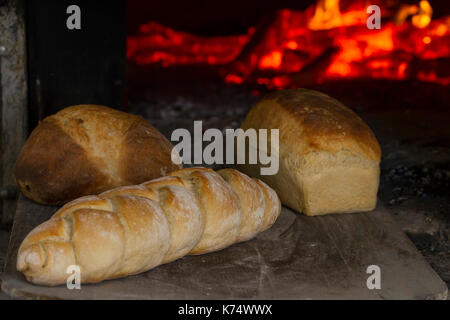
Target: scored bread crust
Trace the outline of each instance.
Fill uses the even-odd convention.
[[[304,89],[274,91],[261,99],[248,113],[242,125],[242,129],[279,129],[279,172],[274,175],[260,175],[260,165],[240,164],[239,169],[251,176],[258,177],[275,189],[283,204],[307,215],[364,211],[372,210],[375,206],[379,180],[379,165],[381,157],[381,150],[375,135],[363,120],[337,100],[317,91]]]
[[[269,228],[280,214],[281,204],[275,192],[263,182],[248,177],[234,169],[227,169],[216,171],[204,168],[188,168],[172,172],[168,176],[152,180],[139,185],[121,187],[106,191],[96,196],[85,196],[64,205],[47,221],[38,226],[29,233],[20,246],[17,259],[17,269],[24,274],[28,281],[38,284],[52,286],[66,283],[68,275],[66,271],[69,265],[78,265],[81,269],[81,283],[90,283],[139,273],[190,254],[201,254],[219,250],[237,242],[244,241]]]
[[[84,195],[95,194],[118,186],[136,184],[162,176],[181,167],[172,163],[171,158],[172,145],[160,132],[148,123],[144,118],[102,106],[92,105],[79,105],[66,108],[42,120],[33,131],[22,149],[14,167],[14,174],[20,189],[25,196],[39,203],[46,204],[61,204]]]

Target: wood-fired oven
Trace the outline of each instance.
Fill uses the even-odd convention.
[[[277,90],[304,87],[318,90],[333,96],[358,113],[374,131],[382,147],[381,180],[379,198],[445,282],[450,283],[450,13],[446,0],[318,0],[296,1],[286,0],[170,1],[4,0],[0,2],[0,41],[1,171],[2,225],[9,225],[13,218],[18,191],[11,170],[25,140],[38,121],[69,105],[84,104],[99,104],[142,115],[169,138],[175,128],[193,129],[193,120],[203,120],[203,128],[238,128],[250,107],[266,93]],[[79,8],[80,28],[68,28],[68,20],[75,12],[67,9],[73,4]]]

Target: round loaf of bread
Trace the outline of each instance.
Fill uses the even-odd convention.
[[[172,163],[171,158],[172,145],[163,135],[143,118],[103,106],[89,105],[79,105],[65,108],[54,115],[47,117],[34,129],[20,153],[14,168],[14,174],[20,189],[25,196],[41,204],[62,204],[84,195],[95,194],[120,186],[138,184],[164,175],[182,167]]]

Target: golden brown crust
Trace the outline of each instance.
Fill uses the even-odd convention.
[[[166,186],[175,186],[186,187],[184,181],[180,177],[172,176],[163,176],[165,177],[158,178],[141,184],[141,185],[146,187],[147,188],[160,188]]]
[[[82,269],[82,282],[89,282],[92,278],[102,277],[104,272],[105,268],[111,269],[113,274],[118,271],[119,265],[117,262],[123,254],[123,244],[125,233],[121,224],[118,216],[106,211],[101,210],[83,209],[79,209],[73,213],[72,222],[74,232],[71,240],[76,253],[76,264]],[[103,244],[103,250],[100,252],[92,250],[92,243],[99,243]],[[90,264],[91,260],[97,260],[97,264]],[[113,237],[109,236],[114,233]]]
[[[186,170],[182,169],[170,174],[181,177],[188,177],[193,180],[192,191],[197,194],[202,209],[206,218],[204,230],[202,236],[196,246],[191,250],[190,254],[201,254],[222,249],[236,242],[241,221],[241,214],[239,204],[239,199],[236,194],[229,185],[222,179],[220,175],[210,169],[207,170],[194,168],[189,168]]]
[[[108,178],[99,168],[101,164],[88,156],[85,150],[76,143],[61,129],[50,121],[43,120],[32,133],[22,149],[14,166],[14,175],[21,191],[29,198],[43,204],[59,204],[69,199],[73,199],[83,195],[95,193],[99,191],[98,187],[107,184]]]
[[[198,198],[193,192],[183,187],[174,185],[159,188],[160,204],[167,218],[170,227],[170,231],[169,249],[163,261],[165,263],[178,259],[188,254],[199,241],[203,234],[205,226],[205,221],[203,213],[201,210]]]
[[[265,200],[265,209],[263,221],[260,227],[259,232],[265,231],[273,225],[278,217],[279,213],[281,210],[281,202],[275,191],[268,186],[267,184],[260,180],[254,178],[255,182],[260,186],[263,192]]]
[[[171,143],[142,117],[101,106],[89,105],[80,105],[66,108],[42,121],[33,131],[21,152],[15,165],[14,172],[19,187],[26,196],[40,203],[47,204],[61,204],[83,195],[94,194],[120,186],[140,183],[163,175],[168,171],[181,168],[171,162]]]
[[[381,150],[378,142],[372,131],[363,120],[351,110],[335,99],[320,92],[301,88],[301,89],[275,91],[263,97],[259,103],[252,108],[243,124],[243,128],[280,128],[280,139],[284,134],[294,141],[298,141],[298,146],[296,150],[301,156],[314,151],[324,151],[336,153],[343,149],[348,150],[360,156],[365,157],[371,160],[380,162],[381,156]],[[297,123],[298,130],[294,131],[285,129],[290,123]]]
[[[67,278],[66,267],[77,263],[75,257],[72,244],[66,240],[70,238],[70,228],[66,220],[57,218],[49,220],[32,230],[22,243],[18,253],[17,268],[23,271],[28,281],[38,284],[54,285],[64,283]],[[41,239],[46,239],[50,241],[41,242]]]
[[[122,144],[119,173],[128,184],[136,184],[162,176],[165,176],[167,173],[181,168],[182,167],[171,162],[171,157],[172,145],[163,135],[147,122],[139,121],[133,124],[131,128],[127,131]]]
[[[253,238],[256,234],[260,232],[261,226],[263,222],[266,207],[265,196],[261,187],[252,179],[238,171],[233,169],[223,169],[216,172],[229,184],[230,184],[239,199],[241,210],[242,219],[237,239],[238,242],[247,240]]]

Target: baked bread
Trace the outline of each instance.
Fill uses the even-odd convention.
[[[119,186],[136,184],[162,176],[181,167],[172,163],[171,158],[172,145],[160,132],[148,123],[144,118],[102,106],[88,105],[79,105],[66,108],[40,122],[30,135],[19,155],[14,168],[14,174],[20,189],[25,196],[41,204],[62,204],[84,195],[95,194]]]
[[[381,150],[378,141],[368,126],[352,111],[336,100],[320,92],[304,89],[278,91],[268,94],[250,110],[242,125],[242,129],[279,129],[279,172],[274,175],[260,175],[260,165],[242,165],[238,167],[241,171],[264,181],[276,191],[283,204],[295,210],[311,216],[323,214],[368,211],[375,209],[379,182]]]
[[[102,193],[97,196],[86,196],[73,201],[63,206],[47,221],[38,226],[28,234],[20,246],[17,259],[17,269],[25,275],[28,281],[38,284],[52,286],[66,283],[68,276],[66,272],[68,265],[79,265],[81,272],[81,283],[90,283],[140,273],[188,254],[201,254],[222,249],[236,242],[248,240],[271,226],[280,213],[281,204],[275,192],[263,182],[252,179],[234,169],[224,169],[217,172],[203,168],[185,168],[171,173],[167,176],[138,185],[121,187]]]

